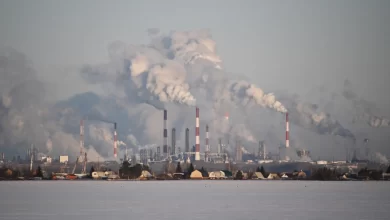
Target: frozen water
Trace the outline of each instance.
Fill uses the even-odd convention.
[[[280,181],[139,181],[21,181],[9,182],[1,181],[0,186],[1,199],[0,204],[0,219],[9,220],[65,220],[74,219],[83,220],[92,219],[97,220],[138,219],[167,219],[172,220],[181,219],[213,219],[217,220],[284,219],[292,220],[317,219],[365,219],[370,220],[390,218],[390,182],[354,182]]]

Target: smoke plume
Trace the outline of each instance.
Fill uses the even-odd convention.
[[[345,80],[344,82],[343,93],[343,97],[352,102],[354,108],[356,113],[355,120],[361,121],[365,121],[369,126],[374,127],[389,127],[390,125],[390,120],[385,117],[375,115],[376,110],[375,104],[358,97],[358,96],[353,90],[351,82],[349,80]]]
[[[162,145],[163,108],[168,110],[168,129],[176,128],[177,143],[184,143],[184,132],[187,127],[193,132],[195,125],[195,105],[200,108],[201,138],[204,139],[204,124],[210,124],[210,142],[216,141],[218,137],[232,137],[256,145],[259,127],[275,126],[275,124],[266,124],[267,119],[258,118],[259,113],[267,114],[269,123],[274,121],[273,117],[283,118],[281,113],[289,112],[291,123],[319,134],[328,134],[350,138],[354,138],[353,134],[328,114],[318,111],[317,106],[303,102],[287,95],[281,97],[265,91],[247,80],[237,80],[229,78],[223,68],[222,62],[217,53],[215,42],[208,30],[190,31],[173,31],[169,33],[162,33],[156,28],[148,31],[152,41],[147,45],[131,45],[117,40],[108,46],[109,61],[98,65],[85,65],[80,68],[80,75],[86,88],[92,85],[100,88],[99,92],[93,91],[77,94],[66,100],[60,100],[54,104],[45,102],[46,88],[38,78],[27,59],[16,51],[1,53],[0,62],[0,91],[1,95],[0,110],[0,145],[9,147],[9,151],[26,148],[33,143],[45,153],[56,155],[61,154],[77,155],[79,151],[79,120],[87,116],[91,119],[85,126],[85,151],[92,154],[89,160],[93,160],[95,156],[110,159],[113,155],[113,136],[112,125],[98,122],[103,119],[107,122],[118,122],[118,139],[123,141],[121,154],[125,145],[131,147]],[[281,140],[277,140],[273,143],[267,139],[271,146],[278,146]],[[374,122],[381,125],[386,123],[375,118]],[[276,139],[284,139],[283,130]],[[222,117],[229,111],[229,121]],[[190,139],[192,144],[195,138],[192,132]]]
[[[331,117],[330,113],[325,113],[318,110],[318,106],[315,104],[308,103],[300,100],[297,96],[283,95],[281,98],[284,104],[288,107],[288,111],[290,116],[290,122],[303,128],[310,130],[319,134],[326,134],[339,136],[352,139],[356,139],[352,132],[342,126],[338,121]]]

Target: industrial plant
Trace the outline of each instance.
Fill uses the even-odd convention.
[[[183,147],[177,145],[176,128],[171,128],[171,143],[168,145],[168,129],[167,127],[168,113],[167,109],[163,111],[163,125],[162,130],[163,135],[162,152],[160,146],[145,148],[140,148],[137,153],[128,154],[127,147],[124,157],[114,161],[89,162],[87,152],[84,152],[84,123],[93,120],[86,117],[80,120],[80,153],[74,162],[69,161],[69,155],[63,155],[55,159],[45,155],[40,154],[37,149],[33,145],[28,149],[24,160],[19,156],[11,160],[7,160],[4,153],[1,154],[1,165],[13,166],[33,172],[37,165],[46,172],[54,174],[55,179],[74,179],[86,177],[93,166],[95,178],[119,178],[118,171],[121,165],[125,162],[132,164],[141,164],[145,165],[156,174],[169,173],[170,166],[178,163],[188,167],[190,164],[212,172],[224,170],[240,170],[247,171],[254,170],[260,166],[264,166],[268,170],[274,172],[290,172],[298,170],[311,170],[316,167],[328,167],[347,170],[349,172],[356,172],[356,170],[373,165],[378,166],[378,164],[372,163],[368,160],[358,160],[357,155],[357,149],[355,149],[351,160],[339,161],[312,161],[309,150],[298,148],[294,148],[290,146],[290,138],[289,115],[285,112],[285,146],[279,147],[279,152],[271,152],[267,150],[265,141],[259,139],[258,146],[258,150],[252,153],[248,152],[240,139],[236,138],[234,147],[230,145],[230,139],[218,138],[218,145],[213,148],[210,144],[209,137],[209,125],[205,123],[204,147],[202,152],[200,137],[200,110],[197,106],[195,109],[195,143],[191,148],[190,139],[190,128],[185,128],[184,146]],[[118,145],[117,132],[117,123],[105,120],[100,120],[103,122],[113,124],[113,155],[116,160],[117,157],[117,149]],[[367,147],[368,139],[365,139],[366,155],[368,155],[368,149]],[[379,164],[379,166],[387,166],[387,164]],[[211,151],[215,148],[215,152]]]

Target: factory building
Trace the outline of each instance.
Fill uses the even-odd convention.
[[[69,159],[67,155],[64,155],[59,157],[59,162],[62,163],[68,163]]]

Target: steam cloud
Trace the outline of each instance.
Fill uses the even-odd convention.
[[[139,147],[162,143],[162,108],[168,109],[168,127],[175,127],[179,138],[184,139],[184,128],[194,128],[195,109],[189,107],[197,105],[201,110],[201,124],[210,123],[212,136],[226,135],[239,137],[241,140],[256,143],[256,124],[244,123],[246,116],[242,111],[256,112],[264,108],[277,113],[289,112],[292,123],[320,134],[328,134],[354,138],[350,131],[342,127],[338,121],[331,118],[329,114],[318,112],[316,106],[299,101],[289,96],[282,97],[283,102],[272,93],[267,93],[249,81],[229,79],[222,67],[222,62],[217,54],[215,42],[207,30],[193,31],[175,31],[165,34],[154,29],[149,31],[151,41],[149,45],[131,45],[118,41],[109,45],[108,52],[110,59],[107,63],[98,65],[85,65],[80,70],[80,76],[85,83],[101,86],[102,91],[110,91],[110,94],[102,92],[101,94],[90,92],[75,95],[67,100],[50,103],[44,102],[45,88],[35,74],[26,58],[18,52],[11,50],[0,55],[0,90],[1,94],[0,111],[0,145],[14,150],[27,148],[32,142],[45,153],[78,155],[79,149],[79,120],[87,115],[101,119],[118,122],[118,138],[124,142],[121,146]],[[85,147],[90,161],[99,156],[107,159],[112,157],[112,125],[92,123],[86,126]],[[229,123],[222,117],[227,110],[232,117]],[[389,122],[380,121],[381,125]],[[373,122],[378,123],[376,118]]]
[[[289,95],[285,95],[281,98],[286,105],[289,109],[290,121],[295,124],[304,128],[315,132],[319,134],[327,134],[339,136],[352,139],[356,139],[352,132],[345,128],[336,120],[332,118],[330,114],[318,111],[318,105],[301,101],[299,98],[290,96]]]
[[[362,120],[372,127],[389,127],[390,125],[390,120],[385,117],[378,116],[374,115],[373,111],[375,111],[375,106],[374,104],[363,99],[358,97],[358,95],[353,91],[351,82],[349,80],[345,80],[344,82],[343,93],[344,98],[351,101],[357,113],[357,117],[355,117],[359,120]]]

